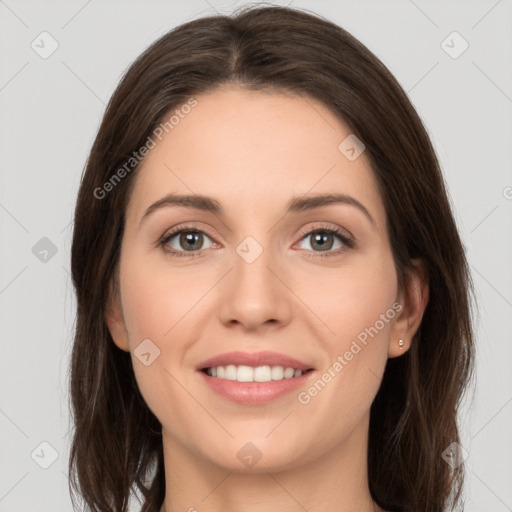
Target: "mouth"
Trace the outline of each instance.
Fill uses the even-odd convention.
[[[279,399],[285,400],[289,395],[303,387],[310,385],[317,373],[314,368],[296,369],[292,367],[285,367],[278,365],[267,365],[253,366],[228,364],[224,366],[205,367],[198,369],[197,373],[206,386],[216,394],[221,397],[242,406],[263,406]]]
[[[231,364],[223,366],[207,367],[200,369],[201,372],[210,377],[217,379],[229,380],[246,383],[261,383],[298,378],[313,371],[315,368],[299,369],[278,365],[263,365],[254,367],[246,365],[238,365]]]
[[[203,361],[196,366],[196,370],[202,371],[215,378],[222,378],[230,380],[236,380],[241,379],[240,382],[262,382],[258,379],[264,379],[263,382],[274,380],[280,380],[284,378],[292,378],[298,374],[299,371],[303,372],[299,375],[315,369],[312,364],[295,358],[289,355],[270,351],[263,351],[252,353],[240,351],[236,351],[217,355]]]

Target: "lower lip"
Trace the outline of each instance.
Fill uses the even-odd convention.
[[[222,396],[240,404],[247,405],[258,405],[270,402],[305,385],[316,371],[312,370],[298,377],[266,382],[242,382],[212,377],[201,371],[198,371],[207,385],[214,391]]]

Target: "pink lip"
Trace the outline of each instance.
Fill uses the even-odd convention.
[[[205,372],[199,371],[200,376],[211,389],[220,395],[230,400],[242,405],[259,405],[267,403],[286,394],[296,390],[302,386],[306,388],[313,377],[318,372],[312,371],[302,375],[303,376],[267,382],[241,382],[208,376]]]
[[[195,369],[202,370],[213,367],[224,366],[231,364],[236,365],[244,365],[253,367],[264,366],[264,365],[289,367],[304,371],[313,368],[312,365],[304,363],[296,359],[286,355],[269,351],[265,351],[254,353],[235,351],[216,356],[202,362]]]

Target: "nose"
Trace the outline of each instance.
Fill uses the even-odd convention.
[[[274,259],[270,250],[264,250],[252,261],[244,257],[242,252],[236,253],[233,259],[233,267],[221,284],[220,291],[220,311],[221,321],[226,325],[241,325],[247,330],[256,330],[273,325],[277,328],[289,323],[292,308],[291,299],[293,295],[285,284],[286,280],[284,275],[280,275],[279,266]]]

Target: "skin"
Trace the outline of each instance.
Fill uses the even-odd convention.
[[[126,211],[126,224],[121,251],[118,287],[107,307],[107,323],[114,342],[122,350],[131,351],[135,377],[145,401],[162,424],[167,496],[161,511],[258,512],[336,511],[340,512],[381,510],[371,500],[367,478],[367,449],[370,406],[379,388],[387,359],[406,353],[429,298],[422,263],[416,260],[404,290],[399,290],[389,241],[385,209],[365,153],[350,162],[337,147],[351,132],[327,107],[312,99],[274,92],[266,93],[227,87],[196,97],[198,104],[144,159]],[[364,329],[370,327],[397,302],[403,307],[308,404],[299,403],[296,391],[263,406],[238,405],[220,396],[204,384],[194,367],[209,357],[234,350],[283,352],[309,364],[316,369],[305,390],[328,370]],[[358,208],[346,204],[325,206],[309,211],[285,214],[285,206],[291,197],[334,192],[348,194],[362,203],[374,219],[373,225]],[[178,206],[163,207],[140,222],[148,206],[170,193],[211,195],[223,205],[225,216]],[[205,235],[195,258],[178,234],[166,246],[186,254],[182,257],[171,256],[157,242],[174,227],[191,225]],[[331,255],[345,247],[339,254],[322,258],[309,257],[324,253],[305,232],[317,229],[319,225],[347,230],[357,241],[350,249],[334,235],[327,238]],[[147,367],[132,352],[147,337],[161,350],[160,355]],[[255,239],[264,252],[250,265],[235,250],[248,235]],[[249,441],[255,445],[262,458],[249,468],[236,455]]]

